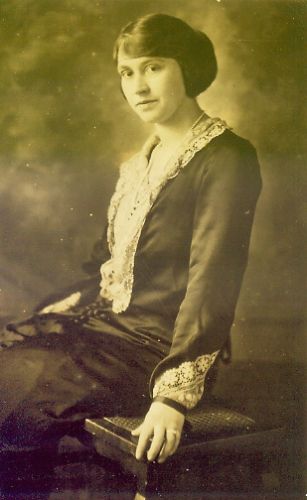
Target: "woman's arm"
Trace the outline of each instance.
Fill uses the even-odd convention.
[[[202,393],[204,376],[214,361],[218,352],[226,341],[233,321],[235,309],[245,268],[247,263],[249,242],[256,203],[260,192],[261,182],[257,157],[254,149],[248,142],[234,136],[235,140],[227,143],[213,153],[205,169],[196,202],[187,289],[176,320],[170,353],[155,369],[151,381],[154,394],[171,397],[189,408],[195,406]]]
[[[196,202],[190,256],[189,274],[186,294],[181,304],[175,324],[172,344],[169,355],[158,364],[151,377],[151,390],[154,396],[162,396],[178,402],[186,408],[193,408],[203,394],[205,376],[227,338],[232,324],[239,291],[247,261],[250,236],[255,208],[261,187],[259,166],[254,148],[247,142],[231,134],[232,139],[215,145],[205,167]]]
[[[35,311],[40,313],[59,312],[64,312],[77,305],[83,305],[94,299],[97,295],[99,291],[99,287],[100,275],[99,271],[101,264],[110,258],[110,254],[107,239],[107,225],[106,225],[102,235],[94,244],[91,252],[90,259],[86,262],[82,264],[82,269],[90,276],[63,289],[59,292],[52,294],[45,298],[36,306]]]

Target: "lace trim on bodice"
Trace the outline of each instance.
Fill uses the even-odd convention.
[[[220,119],[204,117],[197,125],[189,131],[176,153],[167,163],[161,175],[150,184],[148,180],[150,154],[160,140],[155,136],[149,138],[140,152],[120,166],[120,176],[108,210],[108,241],[111,258],[101,266],[101,285],[100,295],[106,299],[112,301],[112,309],[116,314],[126,310],[130,302],[134,278],[133,274],[135,254],[143,225],[152,206],[160,192],[170,179],[173,179],[189,163],[196,153],[206,146],[212,139],[224,132],[227,127],[226,123]],[[120,208],[126,211],[125,222],[119,235],[116,229],[116,218]],[[132,197],[131,193],[135,193]]]

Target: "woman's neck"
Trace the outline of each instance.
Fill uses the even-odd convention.
[[[191,99],[180,109],[176,113],[171,119],[166,122],[160,124],[156,124],[155,128],[156,132],[160,139],[162,148],[171,149],[177,146],[188,131],[202,114],[203,110],[199,106],[195,99]]]

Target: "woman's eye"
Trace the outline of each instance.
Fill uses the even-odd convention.
[[[132,71],[128,70],[124,70],[120,72],[120,77],[123,78],[130,78],[128,77],[132,76]]]
[[[160,68],[160,66],[156,64],[151,64],[146,67],[146,71],[151,72],[155,72],[159,70]]]

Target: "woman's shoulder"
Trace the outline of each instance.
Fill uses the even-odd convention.
[[[235,183],[259,189],[261,188],[261,173],[256,150],[250,141],[238,135],[227,127],[224,132],[216,137],[204,148],[200,151],[199,159],[201,171],[200,174],[204,180],[209,181],[225,182],[229,184]]]
[[[210,142],[210,146],[212,150],[217,154],[225,154],[229,153],[238,154],[247,154],[256,155],[256,150],[252,143],[248,139],[244,138],[237,134],[230,128],[226,128],[223,133],[216,137]]]
[[[252,144],[246,139],[236,134],[228,125],[224,120],[218,117],[212,118],[205,114],[202,119],[195,128],[193,127],[188,137],[183,143],[180,153],[180,162],[185,165],[195,158],[197,163],[201,162],[205,170],[208,165],[223,163],[225,164],[225,159],[231,166],[231,163],[238,164],[249,157],[257,159],[256,151]]]
[[[259,164],[256,149],[250,141],[240,136],[229,128],[226,128],[223,133],[211,140],[207,147],[202,150],[202,155],[206,164],[211,165],[212,169],[216,165],[217,167],[221,166],[230,168],[232,167],[238,169],[248,169],[248,167],[254,170],[259,170]]]

